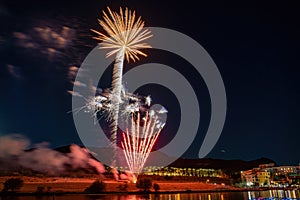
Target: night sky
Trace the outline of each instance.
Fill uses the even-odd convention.
[[[298,164],[300,160],[299,154],[300,128],[300,110],[299,106],[300,96],[299,78],[300,26],[299,6],[286,3],[282,4],[272,2],[266,3],[251,3],[247,4],[218,2],[194,4],[187,1],[176,2],[172,1],[154,1],[148,2],[134,1],[64,1],[0,1],[0,92],[0,135],[19,133],[29,138],[32,143],[50,142],[52,148],[73,143],[81,144],[74,125],[71,110],[72,97],[67,91],[72,89],[70,66],[79,66],[86,56],[97,44],[90,29],[101,29],[97,22],[97,18],[101,18],[101,10],[109,6],[113,9],[126,6],[137,11],[137,15],[141,15],[147,26],[163,27],[179,31],[191,37],[204,47],[218,67],[224,82],[227,96],[227,115],[225,125],[219,141],[207,157],[226,159],[240,159],[249,160],[265,157],[275,160],[279,164]],[[141,59],[137,65],[155,60],[170,65],[184,75],[190,82],[196,91],[201,111],[202,120],[197,138],[183,157],[196,158],[210,116],[209,99],[204,83],[200,76],[194,76],[192,66],[175,56],[164,52],[164,56],[155,50],[148,50],[149,57]],[[164,87],[152,86],[154,100],[158,102],[158,91],[165,90],[168,97],[161,99],[165,101],[173,94]],[[172,129],[172,121],[166,126],[168,133],[176,130],[177,125]],[[177,102],[175,101],[169,105],[175,109]],[[170,116],[175,124],[177,116]],[[166,139],[161,141],[161,145],[167,144]],[[125,66],[125,71],[134,65]],[[143,88],[138,92],[143,93]]]

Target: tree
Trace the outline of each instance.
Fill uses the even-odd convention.
[[[128,185],[127,183],[123,184],[121,184],[117,187],[121,190],[119,191],[127,191]]]
[[[10,189],[12,192],[16,192],[15,191],[20,189],[23,185],[24,181],[22,179],[18,178],[11,178],[7,180],[4,183],[4,187],[2,191],[4,192],[8,192]]]
[[[154,182],[153,187],[156,193],[157,192],[158,192],[159,189],[160,191],[160,187],[156,182],[155,184]]]
[[[149,191],[150,187],[151,189],[152,183],[151,179],[147,178],[142,178],[144,179],[138,179],[137,184],[136,182],[136,187],[140,189],[143,189],[145,191]]]
[[[45,187],[43,186],[37,186],[36,193],[40,194],[44,193],[45,189]]]
[[[88,187],[83,191],[86,193],[94,194],[101,193],[105,188],[105,183],[101,180],[97,180],[94,182]]]

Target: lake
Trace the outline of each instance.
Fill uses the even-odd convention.
[[[59,195],[54,197],[52,196],[27,196],[5,197],[0,197],[0,200],[248,200],[275,199],[300,199],[300,190],[285,190],[287,191],[279,190],[269,190],[267,191],[260,191],[238,192],[223,192],[201,193],[188,193],[166,194],[160,194],[138,195],[119,195],[115,194],[107,195],[109,194],[101,195]]]

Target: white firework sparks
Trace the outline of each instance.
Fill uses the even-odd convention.
[[[107,121],[109,121],[113,120],[114,115],[116,111],[114,106],[113,105],[113,101],[116,97],[114,93],[111,90],[107,89],[100,94],[94,97],[87,100],[86,101],[86,106],[85,104],[84,109],[85,107],[87,112],[91,112],[94,113],[93,116],[97,117],[97,114],[100,114],[103,118],[104,116]],[[137,95],[131,93],[125,92],[126,90],[124,89],[124,93],[121,97],[119,103],[120,112],[120,116],[124,118],[126,120],[132,116],[136,116],[137,113],[142,112],[147,112],[150,106],[151,106],[150,101],[146,99],[150,96],[146,97]],[[151,116],[154,116],[155,112],[156,111],[151,110],[150,112]],[[159,114],[158,110],[156,113]]]

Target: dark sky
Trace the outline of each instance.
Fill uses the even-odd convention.
[[[149,2],[135,1],[73,1],[11,1],[0,2],[0,89],[1,93],[0,104],[0,134],[20,133],[26,136],[34,143],[46,141],[54,147],[74,143],[81,144],[73,123],[72,115],[67,112],[71,110],[71,95],[66,92],[72,88],[68,74],[70,65],[79,66],[85,57],[97,44],[90,29],[100,29],[96,19],[101,17],[101,10],[108,6],[115,8],[126,6],[135,10],[146,22],[146,26],[163,27],[179,31],[191,37],[203,46],[214,60],[222,76],[226,90],[228,107],[225,125],[218,143],[207,157],[227,159],[243,159],[248,160],[264,157],[271,158],[279,164],[298,164],[300,160],[298,152],[300,137],[300,109],[298,105],[300,98],[299,76],[300,28],[299,6],[286,3],[282,4],[271,2],[253,2],[248,4],[217,2],[195,4],[187,1],[153,1]],[[190,66],[166,53],[161,62],[175,65],[173,67],[189,78],[200,99],[207,94],[202,94],[201,77],[194,77]],[[200,129],[198,137],[184,156],[196,158],[203,137]],[[200,103],[204,108],[204,128],[209,118],[209,103]],[[141,62],[160,60],[154,50],[149,52],[149,57]],[[183,68],[179,68],[176,63],[187,65]]]

